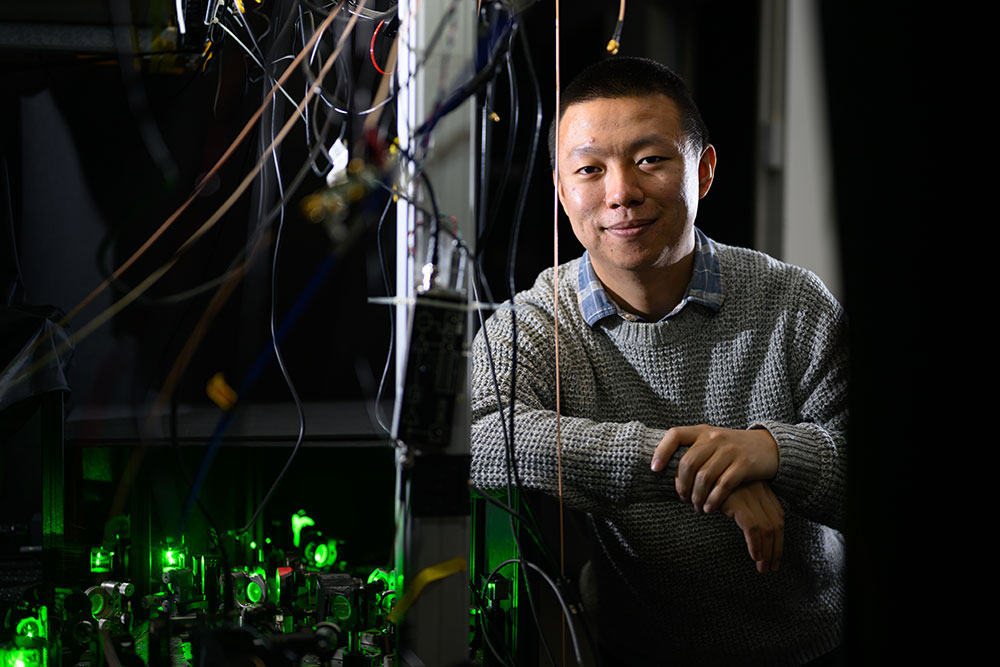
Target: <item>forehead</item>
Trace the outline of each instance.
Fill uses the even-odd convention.
[[[559,137],[559,153],[563,154],[581,145],[612,145],[622,142],[629,142],[639,138],[656,137],[682,146],[685,142],[679,111],[674,101],[662,94],[640,97],[612,98],[601,98],[574,104],[567,108],[560,120]]]

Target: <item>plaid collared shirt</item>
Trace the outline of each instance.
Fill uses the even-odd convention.
[[[692,277],[684,296],[674,309],[661,319],[666,320],[676,314],[690,302],[696,302],[716,311],[720,308],[724,300],[723,281],[721,266],[712,241],[700,230],[695,228],[695,253]],[[578,300],[585,320],[592,328],[600,320],[607,316],[616,315],[628,321],[645,321],[640,317],[625,311],[618,306],[608,295],[593,269],[588,253],[585,251],[579,263],[578,274]]]

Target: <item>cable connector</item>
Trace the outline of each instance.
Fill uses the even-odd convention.
[[[617,54],[621,45],[621,35],[624,23],[625,5],[625,0],[620,0],[619,14],[613,36],[606,46],[606,50],[613,55]]]
[[[329,188],[347,181],[347,176],[346,171],[348,167],[350,160],[349,150],[341,139],[338,138],[331,147],[328,152],[332,168],[326,177],[326,183]]]

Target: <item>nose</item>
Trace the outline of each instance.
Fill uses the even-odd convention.
[[[631,164],[608,168],[605,183],[605,203],[608,208],[615,209],[622,207],[628,208],[640,205],[644,199],[644,193],[639,182],[638,177]]]

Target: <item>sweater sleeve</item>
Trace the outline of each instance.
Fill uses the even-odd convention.
[[[561,461],[564,502],[572,508],[600,513],[602,507],[666,498],[667,486],[659,475],[650,471],[649,461],[665,431],[646,427],[637,421],[622,423],[603,423],[580,417],[556,416],[552,323],[550,315],[535,307],[518,305],[516,318],[517,336],[516,378],[513,364],[514,334],[510,309],[494,314],[475,338],[473,360],[471,468],[474,483],[487,489],[499,488],[510,484],[507,446],[510,424],[510,381],[515,377],[514,417],[513,422],[516,461],[521,485],[553,494],[558,494],[557,423],[562,447]]]
[[[762,419],[753,426],[766,428],[776,440],[779,450],[779,468],[772,485],[775,493],[785,499],[796,512],[812,520],[837,529],[842,528],[846,500],[847,450],[846,434],[848,409],[847,390],[848,359],[846,349],[845,317],[842,308],[814,274],[803,272],[789,349],[790,388],[797,413],[796,424]]]

